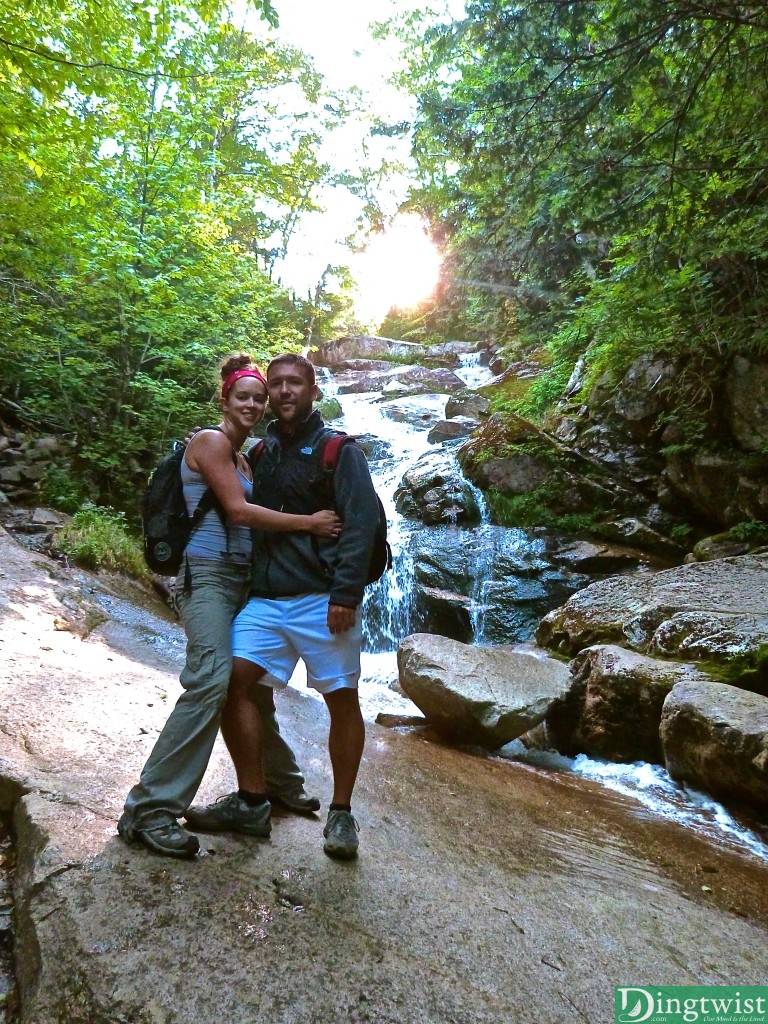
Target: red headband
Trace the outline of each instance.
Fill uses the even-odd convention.
[[[267,389],[267,381],[261,372],[253,368],[245,368],[231,372],[222,383],[222,389],[221,393],[222,399],[226,399],[229,392],[236,381],[241,378],[246,377],[254,377],[263,383]]]

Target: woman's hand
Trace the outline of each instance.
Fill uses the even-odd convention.
[[[341,532],[342,522],[335,512],[328,510],[322,510],[309,516],[309,532],[315,535],[328,538],[337,538]]]

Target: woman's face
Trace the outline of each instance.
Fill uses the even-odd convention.
[[[226,416],[235,424],[245,429],[249,430],[261,421],[264,415],[267,401],[267,392],[263,383],[255,377],[242,377],[234,383],[223,403],[223,410]]]

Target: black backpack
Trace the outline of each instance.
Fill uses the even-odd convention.
[[[338,461],[341,449],[345,443],[357,443],[355,438],[342,432],[329,430],[322,434],[315,446],[313,453],[318,460],[327,481],[328,497],[329,504],[333,504],[333,477]],[[385,510],[378,494],[376,494],[379,512],[379,516],[374,539],[374,544],[366,578],[366,586],[375,582],[393,565],[391,548],[387,538],[387,520]],[[264,440],[259,440],[249,451],[248,458],[253,467],[264,452],[265,445]]]
[[[141,512],[144,558],[150,570],[161,575],[170,576],[178,574],[182,565],[184,552],[193,531],[199,524],[206,512],[215,507],[221,516],[220,506],[212,490],[207,488],[192,515],[188,514],[184,497],[180,469],[186,446],[182,442],[174,441],[170,452],[163,457],[151,475],[141,503]],[[204,429],[222,429],[217,426]]]

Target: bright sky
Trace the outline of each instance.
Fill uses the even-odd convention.
[[[375,328],[393,304],[405,308],[428,296],[437,282],[439,259],[416,216],[399,217],[383,236],[375,236],[364,253],[351,253],[344,241],[354,232],[363,204],[341,187],[325,189],[318,199],[325,212],[304,215],[291,241],[289,257],[276,268],[282,282],[303,294],[314,288],[328,264],[349,266],[359,286],[358,314]],[[396,68],[396,43],[371,40],[367,26],[421,6],[418,0],[288,0],[274,0],[280,19],[277,37],[309,54],[329,87],[345,91],[354,85],[362,90],[367,110],[393,122],[409,119],[412,113],[409,98],[398,93],[386,80]],[[402,160],[408,160],[408,142],[370,137],[363,116],[331,134],[321,156],[338,171],[361,166],[363,143],[374,157],[387,153]],[[391,217],[407,192],[406,176],[398,175],[389,180],[380,201]],[[460,18],[464,11],[463,0],[439,0],[430,6],[440,9],[443,5],[449,18]]]

